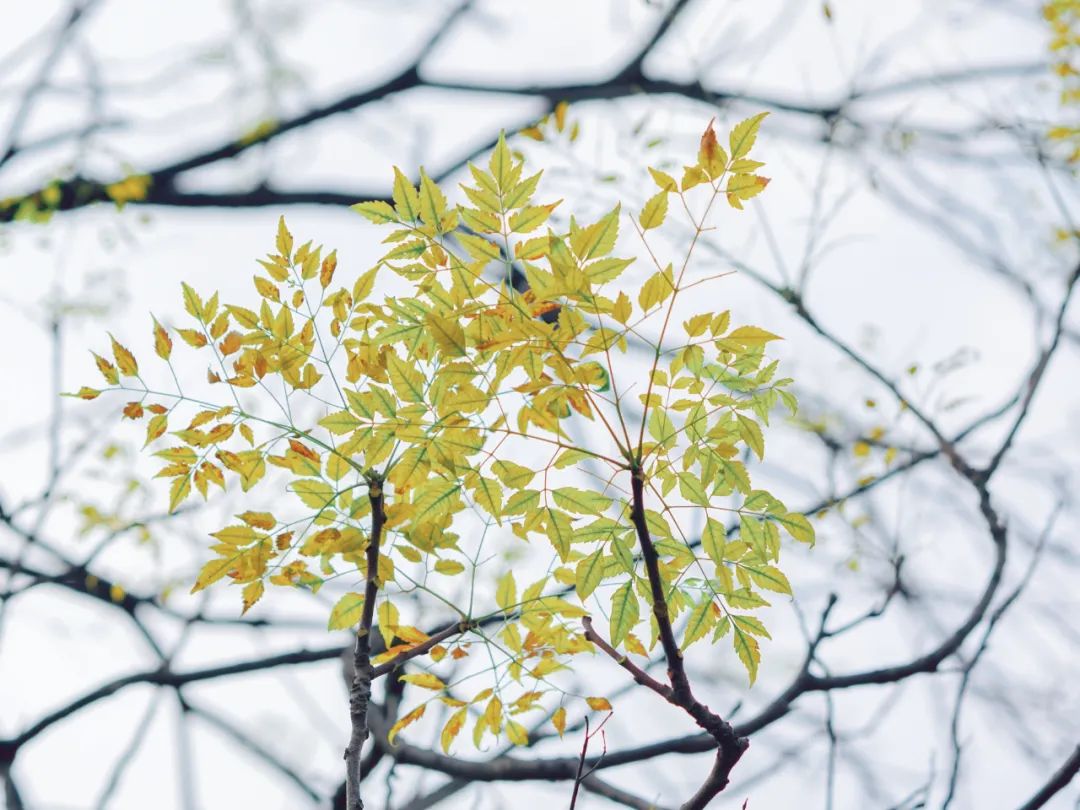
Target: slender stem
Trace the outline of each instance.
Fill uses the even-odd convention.
[[[588,751],[590,737],[589,728],[589,720],[587,716],[585,719],[585,732],[573,788],[569,810],[575,810],[581,784],[582,784],[584,767]]]
[[[365,598],[361,620],[354,649],[354,677],[350,690],[350,715],[352,730],[349,744],[345,751],[346,769],[346,810],[363,810],[364,805],[360,793],[361,771],[361,751],[369,733],[367,716],[374,670],[370,658],[370,640],[378,588],[377,574],[380,542],[385,519],[385,506],[381,480],[369,475],[369,499],[372,510],[371,536],[366,555],[367,564]]]

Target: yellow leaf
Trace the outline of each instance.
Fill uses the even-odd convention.
[[[423,376],[414,365],[406,363],[399,358],[396,353],[388,352],[386,360],[386,369],[395,392],[399,398],[408,402],[422,403],[424,399],[425,380]]]
[[[667,191],[661,190],[647,201],[639,216],[639,222],[643,230],[647,230],[656,228],[662,225],[667,213],[668,208]]]
[[[271,282],[259,276],[253,276],[254,284],[260,296],[275,302],[280,302],[280,294],[278,288]]]
[[[439,678],[433,674],[429,673],[419,673],[400,676],[399,680],[426,689],[438,691],[445,688],[445,683]]]
[[[323,259],[320,269],[319,277],[320,285],[325,290],[332,281],[337,264],[336,249]]]
[[[155,352],[164,360],[168,361],[170,357],[173,343],[165,328],[155,318],[153,319],[154,327],[154,340]]]
[[[191,329],[178,329],[177,331],[186,343],[196,349],[204,347],[208,344],[207,338],[201,332]]]
[[[353,299],[358,303],[366,300],[373,290],[377,272],[379,268],[375,267],[360,276],[355,283],[352,291]]]
[[[138,372],[137,362],[131,352],[123,346],[110,334],[112,344],[112,348],[117,367],[119,368],[120,373],[126,376],[137,376]]]
[[[402,219],[414,223],[420,216],[420,201],[416,189],[396,165],[393,169],[395,177],[392,194],[396,209]]]
[[[638,297],[641,309],[647,311],[666,300],[674,291],[673,270],[671,263],[661,272],[654,273],[642,287]]]
[[[262,596],[264,592],[264,584],[262,580],[257,580],[245,586],[242,592],[242,598],[243,606],[241,615],[245,614]]]
[[[684,173],[681,182],[681,188],[684,192],[698,185],[709,181],[709,177],[700,167],[694,166],[685,166]]]
[[[185,309],[191,316],[195,318],[201,323],[203,320],[203,305],[200,297],[195,290],[185,283],[181,281]]]
[[[467,716],[467,707],[462,707],[455,712],[448,720],[443,729],[440,736],[440,741],[443,752],[448,754],[452,743],[455,738],[464,726]]]
[[[223,543],[235,546],[246,545],[261,537],[251,526],[238,526],[226,527],[219,531],[210,535]]]
[[[276,519],[271,513],[247,511],[236,516],[248,525],[254,528],[266,530],[272,529],[277,523]]]
[[[497,604],[501,609],[506,610],[517,603],[517,589],[513,571],[509,570],[499,579],[496,594],[496,600]]]
[[[663,191],[670,192],[678,192],[678,184],[672,176],[662,171],[649,167],[649,172],[656,183]]]
[[[205,588],[224,577],[236,564],[235,559],[227,557],[222,558],[215,558],[204,565],[196,579],[195,585],[191,588],[191,593],[195,593]]]
[[[632,313],[632,305],[628,296],[622,291],[620,291],[612,309],[612,315],[615,320],[624,325],[626,324]]]
[[[328,630],[344,629],[354,626],[361,620],[364,602],[364,594],[350,592],[341,597],[331,610],[328,623]]]
[[[377,618],[378,628],[387,648],[391,646],[395,635],[395,631],[399,623],[399,613],[397,608],[388,600],[384,600],[378,605],[377,614]]]
[[[742,201],[750,199],[759,194],[770,182],[768,178],[757,175],[741,173],[730,176],[727,184],[726,193],[729,204],[736,209],[742,209]]]
[[[425,323],[428,327],[429,333],[443,353],[450,356],[465,356],[467,352],[467,343],[464,329],[456,318],[442,317],[430,313],[425,316]]]
[[[528,733],[524,726],[518,722],[513,720],[508,720],[506,726],[507,736],[511,743],[518,746],[524,746],[528,745]]]
[[[283,215],[279,219],[276,242],[276,246],[278,251],[287,261],[291,258],[293,245],[293,238],[286,226]]]
[[[117,385],[119,382],[119,374],[117,369],[111,362],[97,354],[92,352],[96,363],[97,367],[110,385]]]
[[[421,166],[419,192],[421,221],[440,232],[440,224],[446,212],[446,198],[435,182],[429,177]]]
[[[465,566],[458,561],[446,559],[440,559],[435,563],[434,568],[438,573],[451,576],[459,574],[465,570]]]
[[[587,697],[586,702],[590,708],[595,711],[611,711],[612,707],[610,703],[606,698],[600,697]]]
[[[567,713],[565,707],[559,707],[553,714],[551,720],[561,739],[565,733]]]
[[[394,740],[399,732],[419,719],[424,715],[427,704],[422,704],[415,709],[411,711],[396,722],[389,731],[387,739],[389,744],[393,745]]]
[[[151,418],[147,425],[146,438],[144,445],[145,447],[165,433],[168,427],[166,414],[158,414]]]
[[[495,696],[490,699],[483,714],[483,717],[488,728],[495,734],[498,735],[502,727],[502,716],[503,704],[499,697]]]
[[[189,495],[191,490],[190,479],[186,474],[175,478],[170,488],[170,497],[169,512],[173,512]]]

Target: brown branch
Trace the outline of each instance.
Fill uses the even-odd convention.
[[[620,666],[630,673],[635,681],[660,695],[669,702],[673,702],[673,692],[670,686],[662,684],[636,665],[626,656],[620,653],[613,647],[595,630],[590,616],[585,616],[582,620],[586,638],[598,647]]]
[[[748,738],[737,735],[731,726],[694,697],[670,619],[666,595],[659,567],[659,556],[652,542],[645,513],[644,486],[644,473],[636,461],[631,471],[632,487],[631,519],[636,531],[651,591],[653,615],[659,628],[659,635],[668,665],[668,678],[671,685],[671,696],[667,699],[688,713],[700,727],[715,740],[717,751],[714,766],[705,782],[694,796],[682,805],[682,810],[698,810],[706,806],[712,798],[726,787],[731,770],[749,746]]]
[[[360,793],[362,747],[369,735],[368,708],[374,671],[370,659],[371,647],[370,643],[378,588],[378,565],[380,545],[385,518],[384,498],[381,480],[371,475],[368,480],[368,493],[372,511],[371,535],[366,554],[367,570],[363,609],[354,649],[354,677],[349,696],[351,729],[350,742],[344,753],[346,764],[346,810],[363,810],[364,805]]]
[[[446,626],[440,631],[432,635],[425,641],[399,654],[389,661],[379,665],[373,669],[373,678],[378,678],[386,675],[409,660],[427,653],[434,647],[452,637],[463,634],[478,626],[480,622],[472,621],[463,621]]]

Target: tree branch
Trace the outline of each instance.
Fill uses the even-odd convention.
[[[364,805],[360,793],[362,747],[369,735],[368,708],[374,671],[370,659],[371,646],[370,642],[378,588],[378,565],[380,544],[385,521],[384,498],[381,480],[371,475],[368,481],[368,492],[372,513],[371,535],[366,554],[367,565],[365,594],[361,620],[357,632],[354,653],[354,677],[350,692],[350,719],[352,728],[350,741],[344,755],[346,762],[346,810],[363,810]]]

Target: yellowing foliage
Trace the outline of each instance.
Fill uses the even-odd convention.
[[[631,216],[619,204],[594,222],[559,218],[558,202],[536,201],[542,174],[530,174],[501,137],[485,167],[475,166],[457,204],[421,169],[417,187],[395,168],[392,199],[354,205],[360,216],[385,229],[387,251],[375,265],[357,272],[309,241],[299,245],[282,217],[249,299],[227,304],[183,284],[181,300],[190,322],[179,328],[181,355],[199,352],[210,383],[224,390],[219,405],[147,387],[133,353],[113,339],[110,359],[93,355],[108,389],[125,392],[130,419],[153,413],[145,434],[170,482],[169,509],[235,481],[247,493],[275,467],[287,480],[288,499],[274,494],[274,512],[250,510],[211,535],[210,554],[192,590],[225,581],[241,586],[243,611],[264,598],[265,584],[316,591],[331,579],[344,588],[327,617],[330,630],[355,627],[365,613],[366,554],[373,529],[370,493],[386,503],[374,581],[379,595],[374,609],[388,660],[430,643],[426,633],[403,623],[401,593],[416,583],[402,568],[421,566],[425,588],[437,593],[440,582],[489,577],[500,630],[486,636],[463,607],[462,636],[428,648],[424,671],[403,676],[406,683],[457,709],[442,728],[441,745],[447,752],[470,718],[464,703],[431,667],[469,655],[475,640],[500,648],[507,678],[473,696],[475,743],[489,732],[524,746],[530,733],[514,716],[539,709],[574,656],[596,649],[578,622],[592,610],[607,616],[610,645],[644,657],[657,642],[655,592],[666,594],[668,616],[681,617],[681,647],[730,635],[735,657],[754,680],[767,630],[751,612],[768,604],[762,593],[792,593],[779,564],[782,532],[805,544],[815,541],[811,524],[768,492],[753,488],[748,461],[765,456],[764,427],[778,403],[794,413],[796,402],[765,350],[778,336],[753,325],[732,326],[730,313],[706,311],[675,320],[676,307],[700,281],[689,254],[662,262],[648,240],[677,214],[688,217],[698,239],[709,225],[691,214],[723,199],[735,210],[767,187],[749,156],[765,114],[737,123],[722,146],[711,122],[681,180],[650,167],[658,190]],[[551,548],[551,575],[523,583],[510,567],[491,577],[463,553],[459,519],[466,511],[480,516],[508,546],[524,540]],[[628,221],[652,263],[639,287],[620,283],[636,259],[614,255]],[[154,319],[151,336],[156,356],[172,370],[177,358],[170,330]],[[646,321],[657,324],[646,375],[627,355],[630,341],[645,341]],[[290,402],[301,396],[319,407],[311,421],[293,420]],[[656,592],[641,561],[645,541],[658,557]],[[390,296],[376,292],[389,275],[408,283],[410,294]],[[264,393],[283,415],[274,418],[243,404]],[[424,715],[423,702],[395,723],[390,738]],[[561,735],[567,727],[567,710],[559,707],[550,720]],[[591,710],[611,711],[607,698],[588,697]],[[554,114],[558,132],[566,126],[565,109]],[[100,391],[83,387],[76,396],[92,400]],[[630,496],[632,481],[642,486],[640,503]]]

